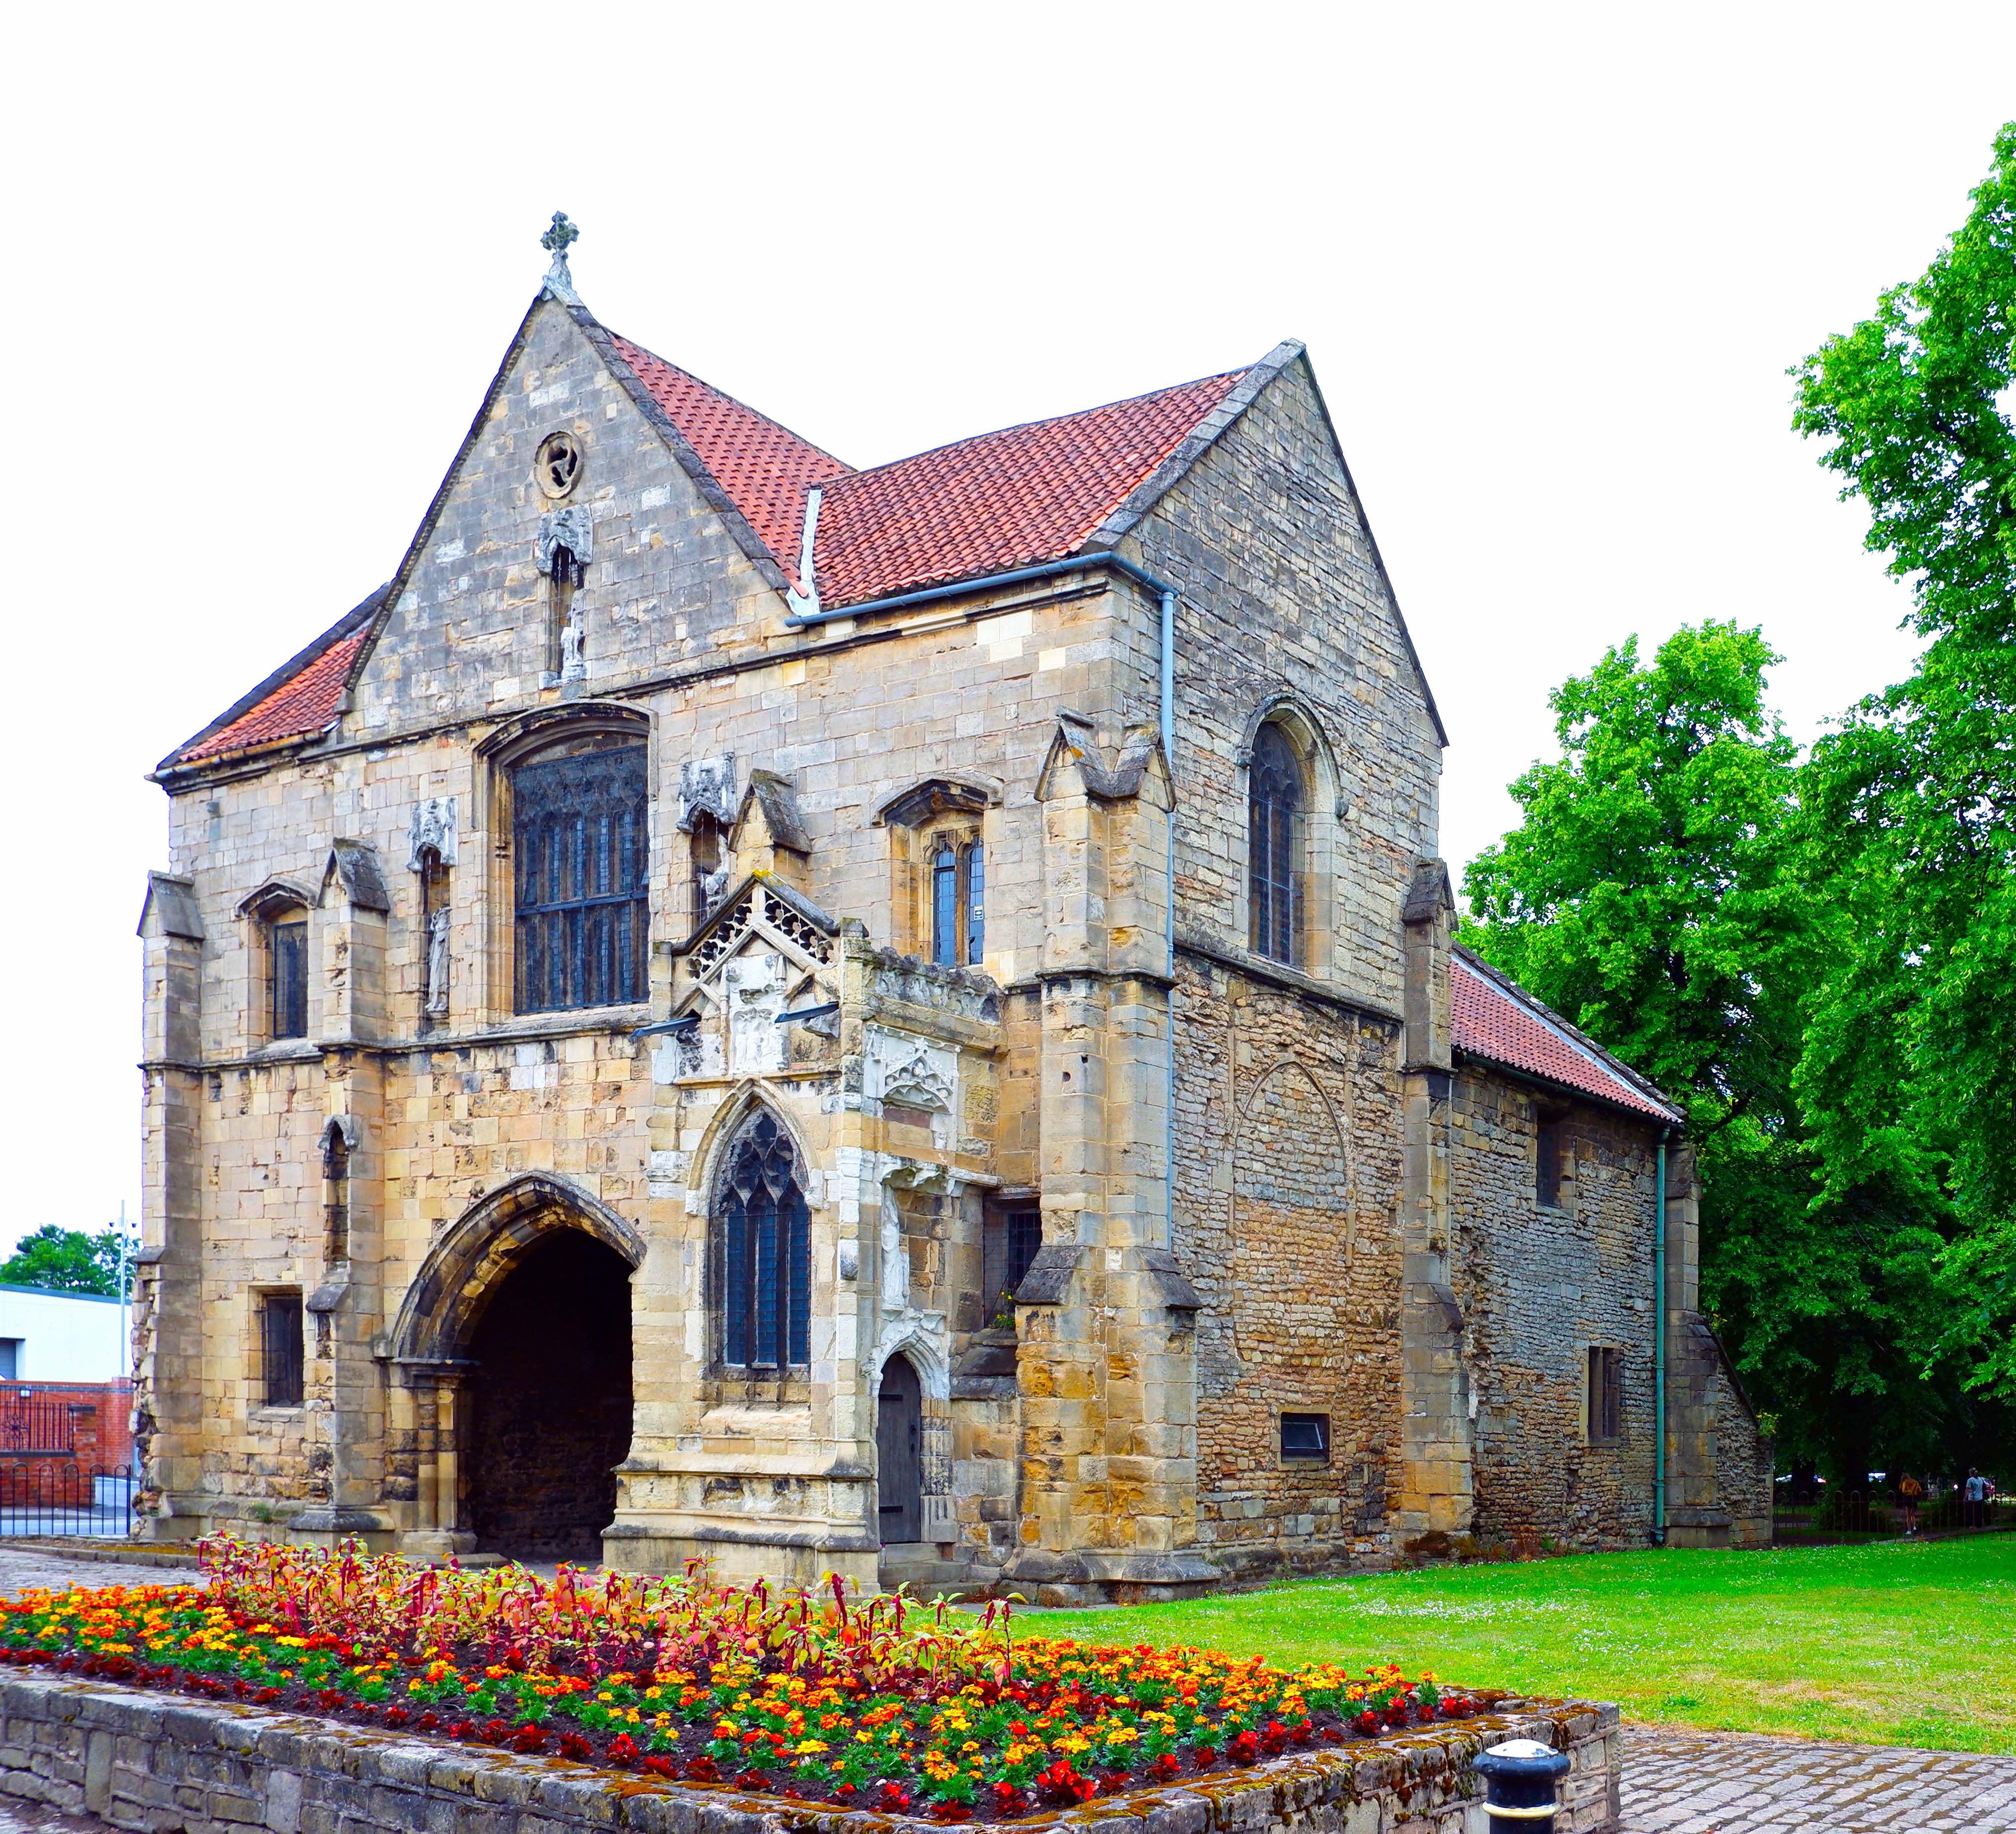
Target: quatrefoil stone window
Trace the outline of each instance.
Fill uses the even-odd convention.
[[[560,431],[549,434],[538,448],[535,469],[540,487],[545,495],[555,499],[564,498],[572,491],[580,476],[583,459],[580,444],[571,433]]]

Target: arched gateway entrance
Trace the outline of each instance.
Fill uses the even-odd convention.
[[[630,1267],[613,1250],[579,1230],[560,1228],[531,1246],[491,1296],[478,1320],[472,1344],[464,1474],[469,1524],[480,1550],[527,1557],[599,1560],[602,1532],[614,1519],[617,1489],[613,1469],[626,1456],[632,1435]]]
[[[437,1243],[408,1294],[394,1331],[395,1358],[415,1404],[417,1512],[421,1537],[439,1536],[453,1545],[526,1557],[596,1559],[615,1509],[617,1465],[627,1455],[632,1433],[630,1277],[644,1254],[642,1237],[615,1212],[550,1174],[517,1179],[473,1206]]]

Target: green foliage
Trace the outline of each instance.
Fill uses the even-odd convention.
[[[2016,122],[1997,135],[1995,171],[1974,193],[1971,216],[1921,279],[1885,293],[1873,318],[1827,343],[1798,369],[1798,428],[1834,442],[1823,461],[1871,512],[1868,544],[1913,583],[1915,625],[1929,642],[1910,678],[1862,703],[1814,749],[1805,787],[1805,837],[1847,922],[1848,962],[1816,1004],[1799,1079],[1822,1158],[1825,1192],[1921,1209],[1949,1203],[1962,1232],[1940,1254],[1948,1347],[1982,1347],[1970,1381],[2016,1397],[2016,1158],[2007,1148],[2016,1123]]]
[[[1553,696],[1561,759],[1535,766],[1512,787],[1525,818],[1469,868],[1464,940],[1681,1101],[1703,1169],[1704,1294],[1762,1404],[1779,1415],[1782,1451],[1859,1483],[1876,1449],[1923,1463],[1957,1457],[1975,1435],[1953,1412],[1959,1372],[1927,1368],[1939,1335],[1942,1207],[1924,1183],[1867,1178],[1823,1192],[1820,1153],[1795,1086],[1812,998],[1850,958],[1845,915],[1815,878],[1805,847],[1797,752],[1766,703],[1765,671],[1777,661],[1758,631],[1712,623],[1676,632],[1647,666],[1632,640]]]
[[[117,1296],[121,1254],[119,1232],[109,1228],[94,1237],[52,1223],[45,1224],[20,1241],[11,1258],[0,1266],[0,1282]]]
[[[1609,652],[1587,676],[1568,681],[1552,696],[1562,759],[1534,766],[1511,787],[1526,816],[1522,825],[1471,863],[1463,887],[1474,917],[1463,940],[1687,1104],[1697,1137],[1738,1125],[1759,1142],[1783,1135],[1792,1113],[1791,1079],[1798,1055],[1798,997],[1823,947],[1812,908],[1784,868],[1783,836],[1795,811],[1795,747],[1764,703],[1764,669],[1777,660],[1757,631],[1712,623],[1677,632],[1643,667],[1635,638]]]

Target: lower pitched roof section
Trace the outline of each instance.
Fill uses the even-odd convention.
[[[1639,1113],[1669,1125],[1681,1125],[1687,1117],[1655,1086],[1593,1042],[1476,955],[1460,947],[1452,951],[1453,1042],[1460,1051]]]
[[[319,733],[335,720],[350,674],[389,589],[381,586],[164,760],[159,768],[172,769]]]

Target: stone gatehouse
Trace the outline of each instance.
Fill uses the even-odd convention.
[[[1289,342],[1245,369],[858,471],[602,325],[578,299],[560,254],[391,579],[163,762],[171,843],[144,905],[146,1233],[136,1352],[146,1503],[163,1536],[219,1527],[446,1552],[602,1555],[618,1566],[1006,1583],[1053,1598],[1149,1596],[1247,1573],[1389,1562],[1424,1535],[1615,1545],[1767,1535],[1768,1447],[1697,1303],[1693,1174],[1665,1097],[1459,948],[1436,840],[1441,725],[1305,351]]]

